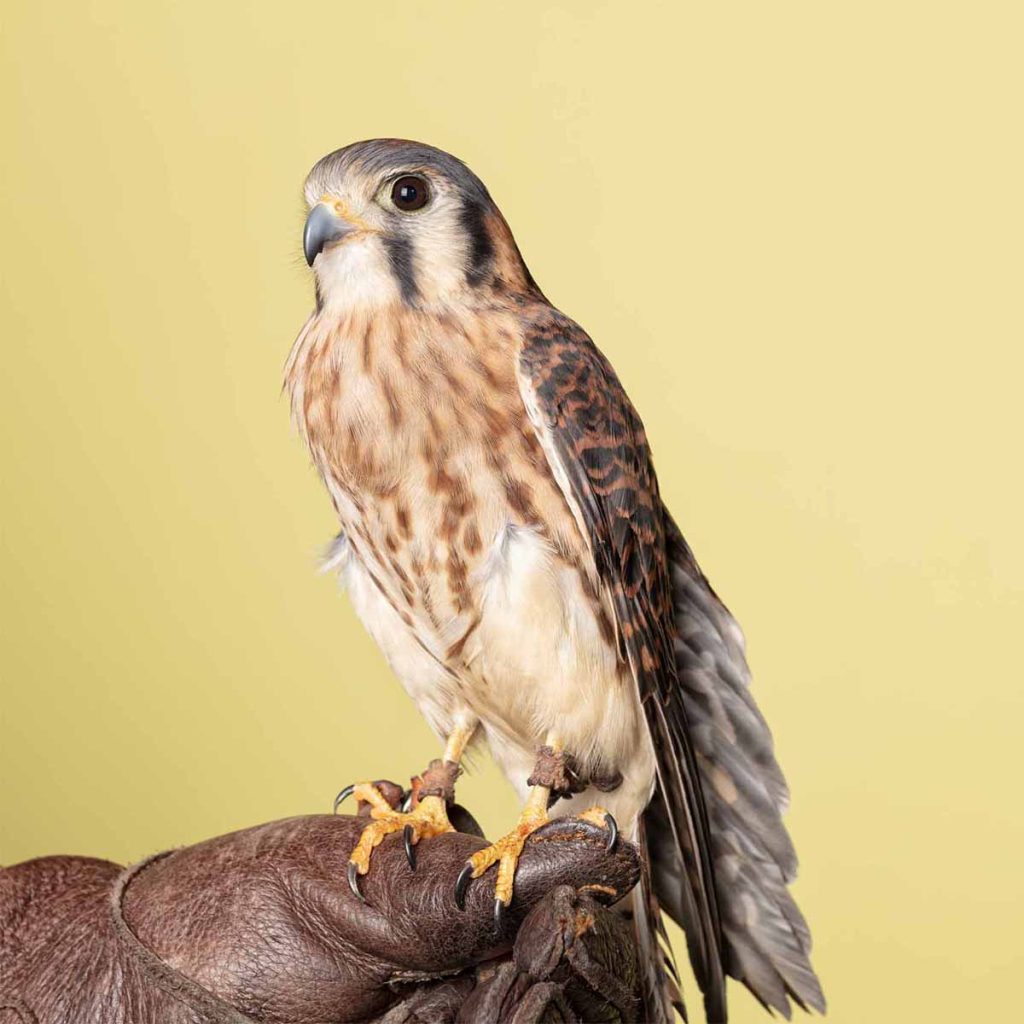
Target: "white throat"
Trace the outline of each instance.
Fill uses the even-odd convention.
[[[371,237],[357,237],[325,250],[317,256],[314,267],[317,278],[323,311],[330,313],[344,313],[357,309],[372,310],[392,305],[400,300],[400,288],[378,239]]]

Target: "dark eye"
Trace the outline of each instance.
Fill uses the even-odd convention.
[[[409,212],[419,210],[425,206],[429,198],[429,192],[427,183],[422,177],[407,175],[396,180],[392,188],[391,197],[394,204],[400,211]]]

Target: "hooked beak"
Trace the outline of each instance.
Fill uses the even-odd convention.
[[[312,266],[316,257],[329,243],[337,241],[359,230],[361,226],[351,222],[340,215],[336,208],[337,204],[321,201],[310,211],[305,224],[303,235],[303,244],[304,254],[308,265]]]

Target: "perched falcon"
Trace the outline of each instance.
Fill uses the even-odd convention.
[[[446,809],[466,746],[480,736],[526,802],[517,828],[467,863],[453,899],[495,864],[496,916],[511,901],[516,860],[526,838],[553,814],[579,813],[638,843],[649,867],[630,909],[652,964],[645,1019],[668,1020],[678,993],[658,956],[661,908],[683,927],[709,1021],[726,1021],[725,975],[740,979],[765,1006],[789,1016],[790,1002],[824,1011],[824,997],[809,960],[809,929],[786,888],[796,871],[796,856],[781,818],[788,796],[767,725],[750,695],[742,633],[708,583],[661,498],[643,426],[609,362],[580,327],[550,304],[530,275],[508,226],[484,185],[460,160],[427,145],[385,138],[353,144],[320,159],[306,179],[305,255],[314,272],[316,307],[294,344],[285,372],[293,413],[336,510],[341,530],[330,554],[359,616],[446,749],[419,780],[404,812],[396,811],[370,783],[357,788],[373,817],[352,855],[348,877],[355,891],[381,838],[401,830],[412,866],[415,843],[450,830]]]

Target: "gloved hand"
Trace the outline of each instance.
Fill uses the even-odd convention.
[[[365,822],[360,817],[308,816],[273,822],[158,856],[125,871],[110,862],[78,857],[48,857],[0,870],[0,1024],[193,1024],[337,1022],[502,1022],[631,1020],[637,1009],[638,966],[629,923],[605,906],[621,898],[638,880],[639,866],[634,848],[622,841],[606,852],[607,832],[577,819],[552,822],[531,837],[518,870],[514,900],[500,933],[495,931],[492,888],[485,877],[469,888],[464,912],[453,902],[454,883],[468,856],[485,842],[466,830],[423,841],[417,848],[417,868],[411,869],[397,834],[383,841],[362,884],[365,904],[351,892],[345,878],[348,858]],[[473,831],[472,819],[452,813],[458,827]]]

